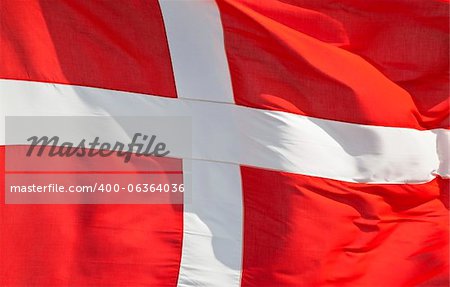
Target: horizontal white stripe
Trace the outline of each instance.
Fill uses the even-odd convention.
[[[437,174],[438,174],[444,177],[449,178],[450,176],[450,132],[446,131],[448,132],[437,131],[436,133],[437,139],[437,147],[438,157],[440,160],[440,165],[438,169]]]
[[[448,166],[448,158],[444,157],[439,162],[437,146],[448,147],[448,130],[438,129],[430,131],[351,124],[313,118],[281,112],[255,109],[228,104],[179,99],[166,98],[93,88],[55,84],[9,80],[0,80],[1,104],[6,107],[6,115],[97,115],[174,116],[179,115],[192,117],[193,141],[192,159],[197,159],[232,163],[290,172],[351,182],[378,183],[416,183],[429,181],[438,173],[444,176],[448,176],[444,167]],[[6,143],[1,132],[0,144]]]

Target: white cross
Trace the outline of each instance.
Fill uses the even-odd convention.
[[[246,165],[352,182],[387,183],[396,182],[429,181],[437,174],[448,176],[448,162],[444,150],[448,145],[449,132],[445,130],[419,131],[408,129],[367,126],[315,119],[287,113],[258,110],[234,105],[230,77],[224,48],[222,28],[218,11],[214,1],[160,1],[174,70],[178,99],[173,99],[91,88],[55,84],[0,80],[0,114],[5,115],[131,115],[135,116],[164,115],[185,115],[193,117],[193,148],[191,156],[179,154],[184,159],[185,173],[190,172],[192,201],[184,205],[184,228],[182,256],[178,286],[240,286],[241,279],[243,210],[240,165]],[[4,131],[0,131],[0,144],[5,144]],[[339,137],[333,137],[326,131],[336,131]],[[401,145],[402,142],[413,142],[413,145]]]

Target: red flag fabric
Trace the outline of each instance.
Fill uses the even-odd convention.
[[[449,1],[402,0],[388,1],[235,0],[167,1],[145,0],[119,1],[26,1],[2,0],[0,7],[0,128],[0,200],[0,286],[449,286],[449,136]],[[192,121],[192,154],[179,156],[191,198],[182,204],[8,204],[6,183],[8,147],[26,142],[9,143],[5,135],[5,116],[188,116]],[[98,130],[98,134],[108,136],[108,130]]]

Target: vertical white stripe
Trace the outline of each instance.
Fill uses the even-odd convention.
[[[178,97],[211,101],[233,103],[233,98],[230,75],[224,47],[223,32],[219,12],[215,2],[208,0],[161,0],[160,4],[163,15],[176,82]]]
[[[178,286],[240,286],[242,238],[242,203],[240,170],[238,165],[194,160],[188,163],[192,171],[191,177],[192,183],[185,186],[193,188],[186,191],[191,196],[184,205],[184,230],[183,247]]]
[[[240,169],[238,165],[205,161],[191,161],[187,166],[191,167],[191,197],[184,205],[184,227],[182,255],[178,286],[240,286],[242,254],[242,193]],[[171,56],[177,90],[179,98],[191,99],[227,103],[234,103],[230,76],[225,52],[222,27],[219,12],[215,2],[207,0],[185,1],[172,1],[160,0]],[[194,124],[192,128],[194,133],[207,132]],[[208,136],[204,136],[206,142]]]

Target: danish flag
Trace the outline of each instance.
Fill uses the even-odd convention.
[[[0,144],[1,176],[0,286],[283,286],[448,286],[449,282],[449,2],[434,0],[385,0],[375,1],[341,0],[159,0],[99,1],[1,0],[0,7]],[[5,204],[5,116],[159,116],[179,114],[192,118],[192,154],[178,159],[190,166],[190,200],[180,204]]]

